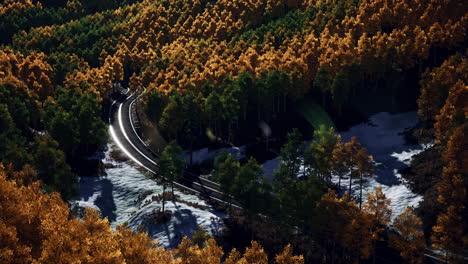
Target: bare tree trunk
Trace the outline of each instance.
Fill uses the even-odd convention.
[[[174,191],[174,183],[172,180],[171,184],[172,194],[172,200],[174,201],[175,200]]]
[[[162,211],[164,214],[165,208],[165,194],[164,196],[165,192],[165,187],[166,187],[164,182],[163,181],[163,186],[162,201]]]
[[[362,178],[362,173],[360,173],[360,198],[359,205],[359,209],[361,209],[362,205],[362,183],[363,185]]]

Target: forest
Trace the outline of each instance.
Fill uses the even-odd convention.
[[[427,254],[449,263],[466,263],[468,256],[468,57],[468,2],[456,0],[223,0],[4,0],[0,5],[0,263],[292,263],[377,263],[385,258],[397,263],[430,263]],[[195,174],[210,174],[209,179],[217,183],[222,194],[226,228],[222,236],[213,236],[200,229],[191,237],[184,237],[176,248],[165,248],[150,237],[144,227],[134,229],[125,224],[112,227],[109,219],[91,208],[81,215],[72,210],[72,202],[80,193],[80,178],[90,165],[88,158],[106,151],[112,138],[109,134],[110,107],[123,95],[118,87],[129,88],[128,93],[140,96],[137,105],[138,119],[149,132],[157,129],[167,145],[157,149],[159,157],[156,174],[171,183],[171,189],[161,194],[164,214],[164,199],[175,200],[174,184],[183,178],[186,169]],[[404,135],[409,141],[429,146],[413,157],[401,174],[410,189],[422,197],[421,202],[397,215],[389,207],[393,202],[380,188],[363,195],[364,184],[373,177],[378,164],[357,136],[345,141],[339,133],[379,112],[402,112],[417,111],[420,120]],[[208,167],[192,165],[193,153],[200,148],[223,148],[242,145],[255,146],[246,158],[239,159],[227,151],[220,151]],[[279,166],[271,180],[262,170],[262,162],[277,155]],[[301,115],[302,109],[312,112],[311,125]],[[267,124],[273,132],[271,138],[262,124]]]

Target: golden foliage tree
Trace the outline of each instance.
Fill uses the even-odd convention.
[[[400,256],[404,259],[406,263],[416,264],[423,263],[424,259],[425,242],[424,233],[421,231],[422,227],[422,222],[419,218],[415,213],[413,207],[407,207],[403,212],[403,213],[396,217],[393,223],[393,228],[400,234],[398,235],[391,234],[390,239],[390,246],[394,248],[400,252]]]
[[[208,239],[204,247],[195,246],[186,236],[176,250],[169,250],[159,247],[156,241],[150,239],[145,233],[131,231],[126,225],[118,226],[114,233],[107,219],[101,219],[98,211],[88,210],[82,219],[74,218],[70,213],[68,207],[57,193],[45,194],[41,189],[39,182],[33,182],[28,185],[21,185],[26,182],[24,178],[35,173],[27,166],[21,171],[17,172],[5,168],[0,163],[0,262],[15,264],[38,263],[67,263],[152,264],[157,263],[172,264],[189,263],[194,264],[215,263],[223,263],[224,252],[214,239]],[[252,242],[252,246],[246,249],[243,254],[233,250],[224,263],[245,264],[249,263],[268,264],[268,258],[262,247],[256,242]],[[289,263],[299,264],[303,262],[303,258],[294,256],[289,245],[284,251],[276,257],[278,264]]]

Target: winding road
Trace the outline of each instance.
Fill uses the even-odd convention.
[[[127,92],[111,104],[109,115],[109,129],[112,139],[124,154],[141,167],[154,175],[158,177],[164,177],[156,173],[158,165],[159,155],[151,150],[147,144],[142,139],[135,128],[132,118],[132,110],[141,93],[132,93],[127,88]],[[223,199],[224,195],[220,190],[219,184],[200,177],[185,170],[183,178],[174,182],[174,185],[180,189],[195,193],[201,197],[218,203],[227,204]],[[426,248],[425,253],[426,260],[430,263],[444,263],[444,261],[437,257],[431,249]],[[232,206],[238,209],[243,209],[234,203]]]
[[[132,93],[127,88],[127,92],[118,99],[112,103],[109,114],[109,129],[112,139],[124,154],[141,167],[154,175],[158,177],[164,177],[156,174],[158,163],[159,155],[151,150],[147,144],[142,139],[135,128],[132,118],[132,110],[136,102],[140,96],[140,93]],[[219,190],[220,186],[216,183],[198,176],[187,171],[185,171],[183,178],[174,182],[174,186],[195,193],[204,198],[222,203],[226,203],[223,199],[224,194]],[[235,205],[233,207],[239,207]]]

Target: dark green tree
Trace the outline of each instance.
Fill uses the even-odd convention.
[[[13,92],[17,89],[9,85],[4,85],[0,84],[0,104],[6,105],[12,119],[16,127],[22,131],[26,131],[31,125],[32,127],[31,121],[34,117],[33,114],[39,112],[36,106],[28,99],[26,94],[17,92]]]
[[[68,159],[73,159],[79,156],[76,154],[86,155],[91,154],[104,148],[107,141],[107,127],[101,116],[100,106],[96,98],[90,95],[81,94],[79,87],[78,90],[62,89],[57,92],[57,101],[50,100],[45,103],[44,119],[46,128],[52,137],[59,142],[60,147],[66,154]]]
[[[254,80],[250,73],[246,71],[244,71],[236,78],[237,86],[239,87],[240,93],[239,102],[240,110],[242,113],[243,120],[246,120],[248,111],[249,97],[249,92],[252,88],[254,83]]]
[[[313,140],[309,146],[306,150],[304,154],[304,159],[305,167],[316,172],[322,180],[331,181],[331,172],[333,168],[333,150],[338,140],[333,127],[328,129],[322,124],[319,129],[314,131],[314,135]]]
[[[280,207],[278,216],[282,220],[280,215],[287,215],[293,217],[297,217],[299,210],[301,196],[298,195],[299,188],[298,177],[300,170],[300,166],[302,162],[301,158],[303,153],[302,148],[302,137],[300,133],[296,128],[292,132],[288,133],[286,143],[282,146],[279,157],[280,161],[280,165],[279,169],[275,171],[274,186],[276,196]]]
[[[332,86],[333,81],[331,77],[329,72],[326,67],[320,67],[317,72],[315,78],[313,82],[313,86],[320,90],[322,94],[322,107],[325,107],[325,102],[326,94],[331,91],[330,90]]]
[[[233,124],[237,123],[239,116],[240,108],[239,104],[240,90],[238,86],[237,85],[233,85],[228,89],[230,90],[225,90],[222,97],[223,111],[224,117],[223,119],[227,121],[228,127],[228,133],[229,137],[228,140],[230,141],[232,138],[233,131],[231,131]]]
[[[76,114],[78,127],[79,127],[80,146],[82,153],[89,154],[102,149],[105,147],[107,140],[107,127],[103,120],[102,121],[100,110],[97,99],[91,96],[87,95],[88,96],[82,96],[78,98],[76,104],[72,107],[71,112]]]
[[[343,105],[348,99],[349,92],[351,91],[351,84],[350,77],[347,73],[346,69],[341,69],[336,75],[331,88],[334,103],[338,109],[339,114],[341,114]]]
[[[157,89],[153,89],[145,95],[146,102],[145,107],[145,111],[150,120],[156,123],[158,123],[160,119],[167,104],[167,100]]]
[[[182,154],[182,149],[174,139],[166,146],[161,154],[160,159],[158,165],[158,174],[166,179],[171,182],[171,186],[172,196],[174,200],[174,182],[177,181],[183,177],[185,166],[185,160]]]
[[[227,158],[219,165],[219,169],[215,175],[217,181],[219,182],[221,191],[223,192],[224,199],[227,203],[230,211],[232,203],[232,196],[234,193],[234,186],[236,178],[240,168],[239,162],[235,160],[231,154],[228,154]]]
[[[301,159],[303,154],[302,143],[302,136],[298,129],[293,129],[292,132],[288,133],[286,142],[281,148],[279,157],[280,161],[280,170],[275,177],[275,181],[276,181],[281,185],[286,185],[292,181],[296,181],[300,168],[302,161]]]
[[[193,144],[200,134],[201,118],[201,111],[200,107],[197,103],[195,94],[190,90],[182,100],[182,104],[184,120],[183,131],[184,131],[183,136],[183,140],[189,145],[190,155],[190,160],[189,164],[192,165],[193,155]]]
[[[216,174],[219,172],[221,164],[224,163],[230,154],[229,152],[224,149],[220,150],[222,151],[219,151],[214,159],[213,166],[212,174],[214,178],[217,178]]]
[[[160,119],[159,123],[159,127],[172,139],[177,138],[179,132],[182,128],[183,124],[183,111],[181,103],[178,96],[170,96],[169,102],[165,108]]]
[[[263,173],[261,167],[255,159],[251,157],[246,164],[242,165],[236,176],[234,184],[233,191],[234,195],[246,213],[247,216],[250,220],[253,215],[259,212],[262,206],[263,201],[262,200],[264,189],[262,185],[265,181]]]
[[[31,156],[28,152],[26,145],[25,139],[20,135],[20,130],[16,128],[13,119],[8,111],[8,107],[4,104],[0,104],[0,161],[2,161],[6,164],[11,163],[15,168],[20,169],[22,166],[30,161]]]
[[[70,167],[66,162],[65,155],[62,151],[58,149],[59,145],[53,138],[47,135],[43,136],[36,136],[32,149],[33,149],[33,167],[37,170],[39,177],[43,182],[45,186],[50,188],[50,190],[55,190],[59,191],[64,199],[67,200],[72,198],[77,194],[78,186],[78,176],[72,172]]]
[[[0,153],[4,153],[7,149],[8,144],[11,140],[11,136],[16,133],[16,129],[14,125],[13,120],[8,110],[8,106],[4,104],[0,104]]]
[[[75,115],[71,113],[66,111],[62,107],[57,107],[51,118],[47,123],[47,129],[52,137],[59,142],[60,148],[71,158],[75,157],[75,153],[79,146],[80,142],[79,128],[77,125],[77,120]]]
[[[223,104],[221,100],[221,96],[215,91],[214,91],[210,93],[210,94],[206,99],[204,107],[204,110],[208,118],[209,123],[210,123],[213,128],[214,132],[214,134],[217,138],[219,135],[219,128],[218,130],[219,123],[223,118],[224,113],[223,108]]]

